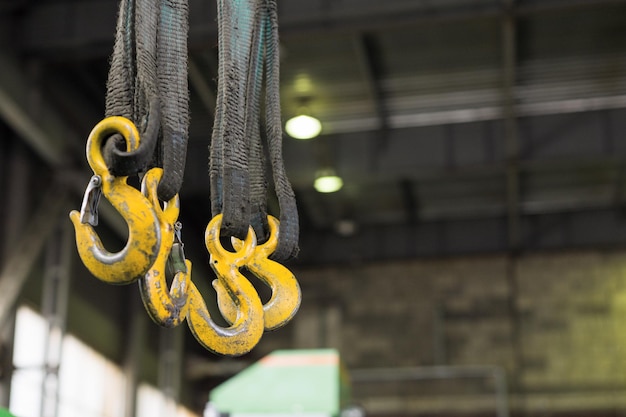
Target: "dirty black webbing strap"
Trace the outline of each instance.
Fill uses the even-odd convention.
[[[280,65],[278,27],[277,0],[266,0],[265,38],[266,56],[266,127],[270,161],[272,166],[274,185],[280,208],[280,232],[278,245],[272,257],[277,260],[286,260],[297,256],[299,249],[298,245],[299,225],[295,195],[287,177],[283,161],[282,148],[282,136],[283,138],[280,103],[279,70]]]
[[[246,128],[246,137],[249,141],[250,205],[251,209],[250,218],[250,224],[255,231],[258,243],[263,243],[268,239],[267,200],[267,182],[265,172],[266,160],[260,130],[260,115],[261,93],[263,84],[264,56],[265,51],[263,18],[264,14],[264,5],[262,1],[257,1],[255,6],[250,58],[247,80],[245,124]]]
[[[157,71],[161,101],[162,125],[162,157],[163,177],[157,189],[157,194],[162,201],[169,201],[180,189],[182,184],[186,159],[189,119],[189,96],[187,59],[188,55],[187,46],[187,37],[189,29],[188,16],[188,0],[161,0],[160,15],[158,29],[158,55]]]
[[[223,14],[223,2],[217,1],[218,15],[218,34],[225,34],[218,37],[218,60],[219,64],[217,89],[216,98],[216,107],[210,147],[209,169],[212,218],[222,212],[223,206],[222,196],[223,192],[222,163],[223,159],[224,133],[225,94],[226,90],[224,79],[224,68],[226,60],[230,53],[229,49],[226,45],[229,40],[229,31],[225,26]]]
[[[108,77],[105,110],[105,116],[107,117],[116,115],[126,117],[132,120],[134,109],[134,87],[135,73],[134,50],[135,39],[134,38],[134,0],[121,0],[119,4],[119,8],[113,53],[111,59]]]
[[[248,154],[248,146],[245,135],[245,118],[247,74],[254,18],[252,5],[254,0],[237,1],[225,0],[218,0],[218,28],[219,32],[218,45],[219,51],[217,108],[211,146],[210,165],[212,216],[223,213],[222,228],[222,235],[235,236],[241,239],[246,237],[250,220]]]
[[[125,152],[124,140],[116,134],[106,142],[104,156],[113,175],[132,175],[146,170],[149,165],[163,166],[164,174],[157,190],[160,200],[169,201],[179,190],[183,179],[189,118],[188,108],[187,59],[188,7],[185,0],[121,0],[114,47],[107,85],[105,116],[123,116],[133,121],[140,131],[141,139],[140,148],[133,152]],[[161,148],[156,146],[160,136]]]
[[[158,9],[151,7],[148,0],[121,0],[120,5],[114,47],[108,77],[105,116],[122,116],[131,120],[140,129],[141,141],[139,149],[126,153],[126,143],[119,133],[105,141],[104,156],[112,173],[117,176],[132,175],[144,170],[152,160],[160,127],[158,123],[160,107],[156,82],[156,44]]]
[[[247,232],[248,225],[253,225],[261,243],[267,236],[266,210],[267,188],[265,176],[265,155],[259,129],[261,90],[265,68],[267,149],[269,153],[275,189],[279,201],[281,222],[278,247],[271,258],[283,261],[296,256],[298,249],[298,218],[295,197],[285,173],[282,157],[282,132],[279,93],[279,62],[277,13],[275,0],[247,0],[244,4],[230,0],[218,0],[219,62],[217,108],[212,139],[210,164],[212,215],[222,213],[224,217],[222,228],[223,234],[243,238]]]
[[[152,160],[160,128],[159,122],[160,106],[156,81],[156,42],[158,10],[150,5],[148,0],[121,0],[119,12],[114,46],[108,78],[105,113],[106,117],[113,116],[122,116],[131,120],[140,129],[141,141],[139,149],[126,153],[126,143],[119,133],[106,140],[103,152],[112,173],[117,176],[132,175],[144,170]]]

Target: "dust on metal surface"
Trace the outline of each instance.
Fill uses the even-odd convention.
[[[75,229],[77,248],[82,261],[90,272],[102,281],[113,284],[127,284],[135,281],[144,275],[156,259],[161,238],[159,224],[151,203],[140,191],[127,184],[127,177],[116,177],[111,174],[105,162],[101,151],[104,140],[114,133],[121,133],[126,140],[128,152],[139,146],[139,134],[133,123],[128,119],[116,116],[107,118],[96,125],[89,136],[86,149],[88,162],[94,173],[100,180],[100,188],[103,195],[124,219],[128,226],[129,236],[125,247],[117,253],[112,253],[106,250],[92,225],[81,220],[81,212],[74,210],[69,214]],[[81,211],[85,210],[84,205]]]

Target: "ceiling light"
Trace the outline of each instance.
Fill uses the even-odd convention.
[[[335,192],[342,188],[343,184],[342,178],[336,175],[332,169],[326,169],[318,172],[314,183],[314,187],[318,192],[323,193],[330,193]]]
[[[322,129],[321,122],[315,118],[304,114],[292,118],[287,121],[285,127],[286,132],[292,137],[298,139],[310,139],[319,135]]]

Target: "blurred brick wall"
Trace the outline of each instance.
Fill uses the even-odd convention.
[[[303,289],[303,305],[292,325],[292,331],[274,335],[261,349],[285,347],[285,337],[292,337],[294,348],[337,347],[349,369],[446,365],[494,365],[503,368],[507,375],[513,409],[543,413],[575,411],[602,411],[626,414],[626,252],[591,251],[526,255],[513,259],[502,256],[438,259],[385,264],[359,264],[346,267],[295,271]],[[422,403],[436,402],[431,390],[421,389],[416,382],[414,394],[396,391],[395,399],[382,384],[354,389],[358,400],[371,405],[378,401],[387,401],[389,412],[418,412],[420,392],[429,392]],[[477,389],[464,390],[459,382],[449,381],[440,385],[441,403],[452,403],[445,396],[464,395],[468,403],[480,403],[479,394],[483,394],[483,407],[491,407],[493,385],[488,381],[474,381],[480,388],[472,400],[467,394]]]

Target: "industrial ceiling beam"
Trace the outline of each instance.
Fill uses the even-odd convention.
[[[356,170],[351,173],[346,173],[345,178],[352,186],[365,189],[370,186],[389,181],[397,181],[399,176],[413,183],[437,181],[447,182],[472,179],[499,178],[505,176],[507,165],[506,161],[497,161],[479,164],[457,166],[453,171],[443,165],[428,167],[408,167],[404,169],[390,170],[372,173],[361,170]],[[559,173],[570,173],[573,179],[582,172],[592,175],[608,171],[613,172],[618,172],[624,160],[618,155],[603,157],[594,156],[584,157],[567,157],[548,159],[530,159],[520,160],[517,165],[521,175],[541,174],[546,172]],[[299,181],[293,181],[295,187],[302,189],[310,188],[310,182]]]
[[[46,95],[47,102],[53,107],[59,116],[63,118],[66,124],[75,134],[67,138],[65,148],[73,153],[74,159],[84,161],[86,139],[93,126],[103,118],[103,110],[87,92],[83,85],[76,82],[74,77],[78,78],[82,75],[72,73],[68,74],[59,71],[49,70],[44,64],[42,70],[46,73],[42,88]],[[102,101],[105,95],[105,91],[99,96]]]
[[[26,12],[20,17],[24,21],[18,26],[26,29],[20,34],[20,50],[31,53],[49,53],[51,58],[57,56],[69,59],[109,55],[112,47],[117,8],[117,1],[85,0],[80,2],[41,2],[30,4]],[[396,2],[374,2],[360,6],[357,15],[351,10],[339,7],[325,7],[321,5],[311,13],[301,14],[299,2],[294,0],[281,7],[281,37],[308,36],[312,33],[340,32],[345,33],[364,32],[428,21],[445,21],[462,20],[501,16],[502,10],[496,3],[470,4],[463,6],[433,8],[430,2],[405,2],[403,6]],[[190,8],[199,12],[192,14],[190,22],[190,49],[203,48],[213,43],[217,33],[214,0],[197,0],[191,2]],[[562,10],[577,7],[597,7],[605,5],[626,4],[626,0],[547,0],[518,6],[514,12],[520,15]],[[312,10],[308,4],[304,9]]]
[[[50,106],[42,105],[33,106],[34,102],[29,102],[29,98],[36,92],[24,75],[24,70],[13,56],[0,49],[0,62],[2,62],[2,71],[0,71],[0,115],[10,127],[28,143],[50,166],[57,167],[64,165],[65,161],[64,151],[65,139],[70,133]]]
[[[400,129],[478,122],[497,120],[501,120],[503,115],[501,106],[486,106],[484,107],[470,107],[447,110],[433,111],[427,110],[417,113],[394,115],[389,116],[389,124],[391,129]],[[517,105],[516,112],[518,117],[529,117],[553,115],[620,109],[626,108],[626,95],[615,95],[613,96],[603,96],[554,100],[540,102],[522,103]],[[324,122],[324,130],[326,134],[339,134],[372,131],[378,128],[377,123],[371,119],[352,119],[339,122],[328,121]]]
[[[350,236],[334,235],[325,230],[308,229],[301,237],[300,244],[301,252],[297,259],[291,261],[296,273],[298,268],[304,268],[346,264],[346,256],[353,262],[363,261],[369,263],[397,261],[419,257],[464,256],[475,254],[492,254],[500,256],[508,250],[508,243],[502,233],[504,216],[486,216],[482,218],[473,218],[466,216],[431,221],[421,216],[418,226],[410,229],[405,226],[390,222],[361,223],[357,234]],[[568,212],[569,221],[557,221],[563,214],[563,207],[554,207],[555,212],[550,214],[524,214],[524,221],[529,231],[528,236],[535,238],[524,240],[524,250],[535,251],[588,248],[597,250],[598,247],[621,247],[626,244],[626,224],[620,216],[616,215],[614,207],[591,209],[574,209]],[[415,236],[417,241],[416,245],[411,248],[396,243],[410,240],[409,234]],[[548,234],[541,232],[547,225],[552,228]],[[574,236],[574,240],[567,240],[569,236]]]
[[[0,0],[0,13],[11,12],[25,8],[28,4],[30,0]]]
[[[57,169],[61,181],[68,183],[69,187],[78,195],[82,195],[91,174],[85,171],[80,171],[69,165],[67,152],[68,144],[75,143],[79,140],[54,108],[42,97],[38,97],[37,106],[33,106],[28,101],[29,93],[33,88],[24,75],[24,70],[15,57],[4,51],[0,51],[0,62],[2,62],[2,71],[0,71],[0,116],[15,132],[21,139],[25,141],[44,162],[53,168]],[[100,214],[111,228],[122,237],[127,236],[127,226],[113,208],[105,202],[100,207]],[[36,114],[30,108],[37,108]]]

